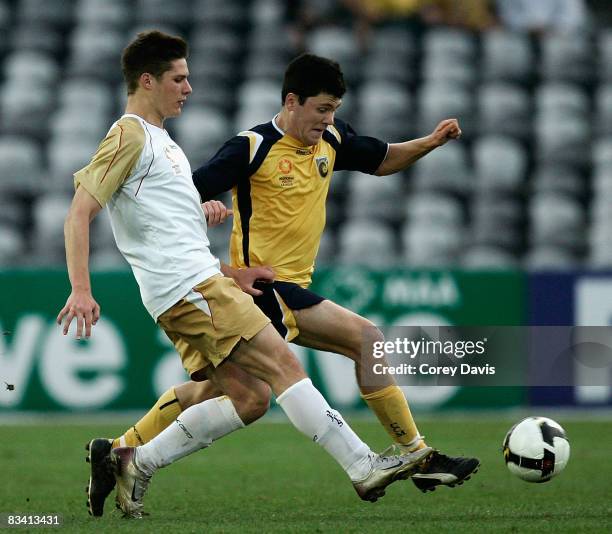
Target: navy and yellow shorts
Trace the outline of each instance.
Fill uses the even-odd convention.
[[[319,295],[294,283],[279,281],[275,281],[271,283],[255,282],[254,287],[262,291],[262,295],[253,297],[256,304],[271,321],[273,325],[282,337],[289,342],[296,338],[300,334],[297,326],[293,311],[311,307],[321,302],[325,299]]]

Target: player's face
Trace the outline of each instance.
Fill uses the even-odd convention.
[[[180,115],[185,102],[192,89],[188,81],[189,74],[186,59],[176,59],[171,64],[171,69],[163,73],[159,80],[156,81],[155,94],[156,106],[162,118],[173,117]]]
[[[302,106],[297,99],[293,107],[289,126],[286,132],[300,141],[306,146],[315,145],[320,141],[326,128],[334,123],[334,116],[341,103],[341,99],[325,93],[320,93],[319,95],[307,98]]]

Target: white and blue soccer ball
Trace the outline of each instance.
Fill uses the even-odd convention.
[[[511,473],[528,482],[540,483],[548,481],[565,469],[570,456],[570,446],[564,429],[554,420],[544,417],[528,417],[513,426],[507,433],[503,442],[503,453],[506,464]]]

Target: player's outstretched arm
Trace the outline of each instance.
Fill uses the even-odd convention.
[[[220,201],[214,200],[210,200],[201,204],[205,215],[208,227],[213,227],[223,223],[229,216],[233,215],[233,210],[228,208]]]
[[[272,268],[268,266],[260,266],[244,268],[235,268],[223,263],[221,263],[221,272],[227,277],[233,278],[237,285],[245,292],[253,296],[259,296],[263,294],[263,292],[253,287],[254,283],[258,281],[271,283],[274,279],[275,274]]]
[[[461,132],[457,119],[452,118],[441,121],[436,127],[430,135],[424,137],[400,143],[391,143],[385,158],[375,173],[376,175],[381,176],[389,175],[402,170],[415,162],[419,159],[427,154],[434,149],[445,144],[448,140],[460,138]]]
[[[89,229],[91,221],[102,208],[94,197],[83,187],[79,187],[74,196],[64,227],[67,266],[72,290],[65,305],[57,316],[57,323],[61,324],[64,319],[63,334],[67,334],[72,320],[76,318],[76,338],[81,339],[84,335],[88,339],[91,335],[91,328],[98,321],[100,314],[100,307],[92,296],[88,263],[89,259]]]

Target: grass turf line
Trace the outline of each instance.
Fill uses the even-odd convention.
[[[601,532],[612,528],[612,505],[609,489],[612,466],[608,447],[612,440],[612,424],[600,421],[562,423],[569,436],[573,454],[564,473],[546,484],[529,484],[515,478],[506,470],[501,453],[501,442],[510,423],[475,417],[469,419],[428,421],[421,429],[430,444],[450,454],[478,455],[482,462],[480,472],[460,488],[441,488],[430,494],[419,493],[410,481],[392,484],[384,498],[375,504],[361,502],[340,467],[320,449],[288,425],[257,423],[157,473],[145,498],[145,509],[152,514],[139,521],[123,519],[114,508],[113,496],[106,502],[104,518],[96,519],[87,516],[85,488],[88,476],[84,444],[93,437],[119,435],[125,428],[114,426],[0,426],[0,513],[42,514],[60,513],[65,523],[59,530],[74,532],[194,532],[229,533],[308,532],[377,533],[410,531],[429,532]],[[389,442],[376,422],[356,422],[353,428],[376,450],[382,450]],[[31,531],[59,531],[38,528]]]

